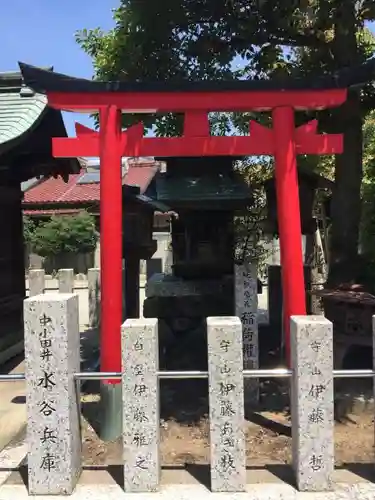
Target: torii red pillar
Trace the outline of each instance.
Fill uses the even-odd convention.
[[[273,124],[275,167],[275,177],[277,204],[278,225],[280,240],[281,265],[283,297],[283,321],[286,356],[290,367],[290,316],[295,315],[306,315],[305,285],[304,280],[299,195],[296,155],[294,112],[293,107],[276,107],[273,111]]]
[[[120,333],[122,318],[122,180],[121,121],[121,114],[116,105],[111,105],[100,109],[100,130],[99,134],[100,152],[100,219],[101,283],[101,339],[100,343],[101,351],[101,372],[115,371],[121,372],[121,337]],[[117,383],[120,381],[112,380],[106,382]]]

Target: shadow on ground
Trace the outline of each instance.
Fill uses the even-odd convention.
[[[24,361],[24,353],[21,353],[6,362],[0,365],[0,373],[1,375],[8,374],[14,369],[23,361]]]
[[[185,464],[173,466],[162,466],[161,484],[181,484],[181,477],[186,484],[197,482],[204,486],[209,490],[211,489],[210,467],[209,464]],[[267,464],[264,466],[247,467],[247,484],[257,483],[278,482],[287,484],[296,488],[295,476],[291,466],[283,464]],[[356,475],[358,480],[373,483],[375,479],[375,472],[372,464],[350,463],[335,468],[335,474],[338,478],[341,473],[350,473]],[[122,465],[84,466],[83,473],[92,472],[106,472],[122,489],[124,486],[124,470]],[[7,484],[23,484],[28,488],[28,479],[27,464],[22,464],[17,471],[3,468],[0,468],[0,472],[12,472]]]

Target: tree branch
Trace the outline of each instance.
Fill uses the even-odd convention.
[[[281,45],[293,47],[321,47],[324,45],[328,45],[327,42],[321,40],[317,37],[313,35],[296,34],[290,38],[287,34],[272,35],[274,34],[259,33],[253,35],[248,38],[240,37],[233,37],[232,40],[233,42],[244,46],[244,48],[250,45],[262,45],[269,43],[276,45]]]
[[[235,44],[242,45],[245,50],[250,45],[263,45],[267,43],[271,43],[277,45],[281,45],[295,47],[322,47],[331,43],[319,37],[319,34],[310,30],[304,33],[289,32],[278,29],[275,31],[264,26],[264,32],[258,30],[256,33],[249,34],[248,36],[236,36],[230,37],[230,42]],[[179,26],[179,28],[188,30],[200,24],[210,25],[218,22],[214,20],[199,20],[201,21],[188,22],[185,24]],[[229,40],[226,41],[220,40],[221,44],[227,44]],[[247,24],[247,19],[242,21]]]

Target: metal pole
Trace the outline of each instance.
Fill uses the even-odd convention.
[[[244,370],[243,373],[244,378],[290,378],[292,375],[292,370],[288,369],[263,369],[259,370]],[[208,378],[208,371],[161,371],[156,374],[161,379],[204,379]],[[121,372],[79,372],[74,375],[76,380],[99,380],[108,379],[120,381],[122,376]],[[371,378],[375,377],[375,371],[370,369],[358,369],[354,370],[334,370],[333,373],[334,378]],[[25,374],[0,374],[0,382],[5,382],[25,380]]]
[[[24,373],[21,373],[17,374],[0,374],[0,382],[7,382],[19,381],[25,380],[25,375]]]
[[[375,376],[375,371],[370,369],[357,369],[353,370],[334,370],[333,373],[334,378],[371,378]]]

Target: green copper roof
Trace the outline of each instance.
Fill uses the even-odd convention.
[[[215,174],[196,176],[167,176],[163,174],[159,174],[156,178],[156,183],[157,197],[159,201],[167,203],[171,201],[187,202],[192,201],[206,201],[206,202],[223,200],[224,201],[234,201],[247,200],[252,196],[249,188],[243,180],[234,175],[230,175],[219,173]]]
[[[21,73],[0,73],[0,153],[14,146],[15,141],[21,138],[24,134],[33,129],[37,124],[43,115],[47,107],[47,99],[45,95],[37,94],[30,89],[22,85]]]

